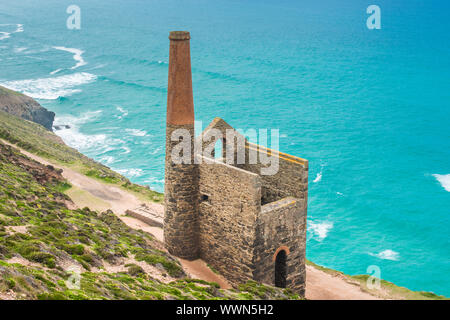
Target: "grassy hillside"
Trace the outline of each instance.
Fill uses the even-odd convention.
[[[0,299],[10,298],[19,299],[168,299],[289,299],[298,297],[285,290],[259,285],[253,282],[241,285],[238,290],[220,290],[217,285],[198,280],[184,279],[185,275],[178,262],[163,251],[162,245],[146,233],[129,228],[111,212],[100,213],[87,209],[74,209],[68,194],[74,197],[81,191],[64,181],[58,171],[26,158],[13,148],[6,146],[0,142]],[[0,111],[0,138],[54,163],[65,166],[106,183],[119,186],[142,198],[157,202],[163,201],[163,195],[147,188],[133,183],[121,175],[83,155],[76,150],[65,145],[59,137],[37,124],[16,117]],[[308,261],[308,264],[329,274],[341,277],[373,295],[391,299],[447,299],[433,293],[412,291],[381,279],[381,291],[367,289],[366,285],[367,275],[348,276],[338,271],[322,267]],[[80,289],[71,288],[70,281],[73,277],[72,266],[81,269]],[[152,272],[142,266],[150,266]],[[155,279],[155,269],[158,275]]]
[[[144,232],[131,229],[110,211],[100,213],[87,209],[70,209],[73,205],[69,197],[62,192],[71,187],[61,176],[59,171],[50,166],[45,166],[24,156],[12,147],[0,143],[0,298],[25,299],[219,299],[285,299],[298,297],[286,290],[263,286],[252,282],[243,285],[237,290],[220,290],[217,284],[197,280],[185,279],[185,274],[178,261],[162,250],[162,244]],[[74,271],[79,270],[79,278]]]
[[[162,202],[163,195],[146,187],[138,185],[132,183],[126,178],[103,165],[87,157],[76,150],[65,145],[59,137],[37,124],[29,121],[24,120],[0,111],[0,138],[16,145],[32,153],[47,159],[58,164],[69,167],[87,176],[95,178],[104,182],[116,185],[133,192],[153,202]]]

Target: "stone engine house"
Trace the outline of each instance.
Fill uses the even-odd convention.
[[[251,143],[235,131],[236,137],[245,139],[245,163],[226,164],[227,153],[226,142],[223,137],[222,159],[212,152],[210,157],[195,151],[188,155],[190,162],[178,163],[171,158],[174,149],[182,139],[174,141],[172,135],[178,128],[190,133],[189,143],[193,151],[195,143],[205,146],[215,143],[212,131],[220,131],[226,138],[226,130],[235,130],[222,119],[216,117],[198,138],[194,137],[194,111],[190,57],[190,36],[188,32],[176,31],[170,33],[170,53],[168,87],[166,139],[164,241],[169,252],[178,257],[190,260],[201,258],[219,272],[233,284],[245,282],[251,279],[266,284],[290,288],[301,295],[305,293],[305,260],[308,177],[308,161]],[[279,165],[277,172],[271,175],[261,175],[261,169],[265,166],[260,161],[249,163],[250,152],[255,151],[278,157]],[[234,148],[234,154],[229,156],[236,160],[238,148]]]

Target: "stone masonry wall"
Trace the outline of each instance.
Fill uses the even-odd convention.
[[[273,175],[261,175],[262,183],[262,192],[263,204],[269,203],[290,196],[300,199],[307,200],[308,180],[308,161],[300,158],[280,153],[279,156],[279,167],[277,172]],[[261,173],[261,168],[268,165],[259,164],[259,156],[257,164],[251,164],[237,165],[242,169],[259,174]],[[250,150],[254,150],[259,147],[263,150],[268,150],[265,148],[248,142],[246,150],[246,159],[248,159]]]
[[[263,204],[279,200],[285,197],[292,196],[301,199],[307,199],[308,181],[308,161],[294,156],[282,153],[278,153],[279,166],[278,171],[273,175],[261,175],[261,168],[268,165],[261,164],[259,154],[257,164],[252,164],[248,163],[250,152],[258,149],[271,156],[271,150],[264,147],[253,144],[246,141],[245,146],[245,164],[237,164],[237,148],[236,144],[237,139],[235,139],[234,156],[233,154],[234,162],[232,165],[257,174],[261,176],[262,182],[262,194]],[[235,130],[221,118],[215,118],[202,134],[202,151],[213,142],[213,138],[207,135],[212,129],[216,129],[220,131],[225,138],[226,136],[226,129]],[[224,157],[226,156],[226,147],[223,145]],[[243,136],[236,132],[238,138]]]
[[[171,135],[174,130],[179,129],[187,129],[193,137],[194,133],[194,125],[167,125],[166,140],[165,197],[164,237],[166,247],[170,253],[181,258],[192,260],[199,257],[198,246],[198,222],[197,218],[198,206],[198,166],[193,163],[193,153],[191,156],[191,164],[175,164],[172,160],[171,154],[173,147],[179,143],[178,141],[171,141]],[[190,142],[192,145],[192,138]]]
[[[276,255],[280,249],[287,251],[287,287],[304,296],[305,290],[306,273],[305,264],[306,226],[306,201],[288,197],[263,206],[257,224],[257,234],[255,263],[256,269],[254,275],[255,280],[266,284],[275,285],[275,259]]]
[[[253,262],[254,258],[254,244],[256,240],[256,225],[257,217],[261,208],[260,203],[260,191],[261,187],[260,178],[255,174],[224,164],[212,159],[201,157],[203,163],[199,165],[200,179],[199,191],[200,195],[199,210],[199,241],[201,258],[218,271],[234,284],[245,282],[253,278],[255,267]]]

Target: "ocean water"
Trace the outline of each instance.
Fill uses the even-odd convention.
[[[28,94],[57,114],[56,124],[69,124],[71,128],[56,132],[70,145],[127,176],[133,181],[162,191],[169,41],[168,34],[170,30],[189,30],[192,36],[191,49],[196,119],[203,122],[203,128],[217,115],[238,129],[280,129],[280,150],[310,160],[307,257],[316,263],[351,274],[364,274],[372,264],[380,268],[382,278],[415,290],[425,290],[450,296],[450,48],[450,1],[389,0],[364,1],[224,0],[145,0],[75,1],[81,10],[81,30],[68,30],[66,8],[74,1],[55,0],[39,1],[24,0],[18,1],[0,0],[0,84]],[[381,7],[381,30],[368,30],[366,9],[371,3]]]

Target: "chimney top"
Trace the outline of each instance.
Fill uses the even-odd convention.
[[[169,37],[170,40],[190,40],[190,33],[187,31],[171,31]]]

